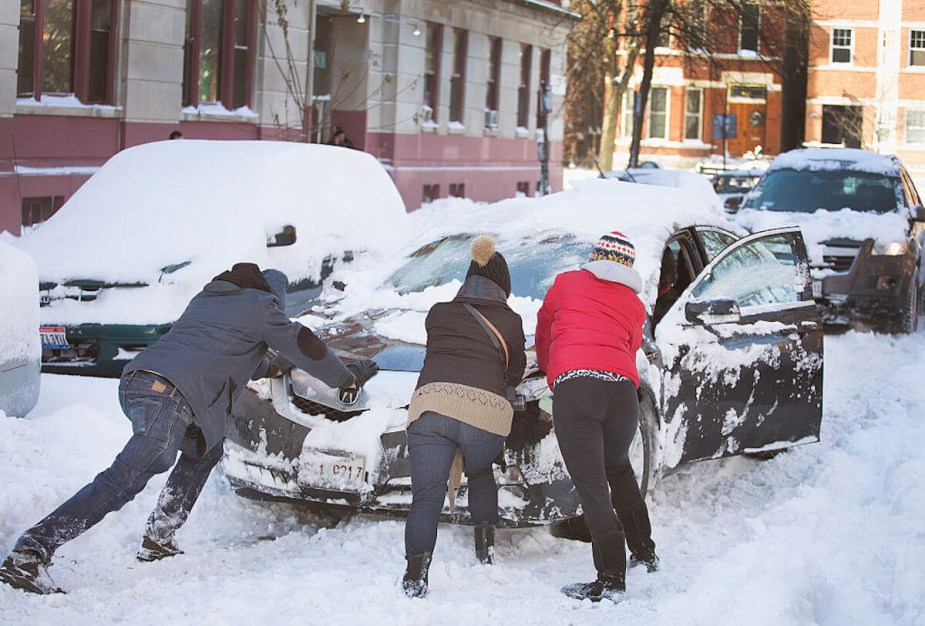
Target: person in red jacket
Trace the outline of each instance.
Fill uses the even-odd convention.
[[[592,538],[592,555],[598,578],[594,582],[569,585],[561,590],[572,598],[600,601],[604,596],[616,601],[625,590],[626,544],[631,550],[631,565],[645,564],[649,572],[656,571],[658,563],[646,504],[641,496],[627,452],[638,428],[638,395],[639,377],[635,360],[647,314],[637,294],[642,290],[641,276],[632,268],[636,252],[631,242],[620,232],[610,232],[595,243],[589,262],[579,269],[558,274],[539,311],[535,339],[537,360],[554,392],[553,420],[561,453],[577,491]]]

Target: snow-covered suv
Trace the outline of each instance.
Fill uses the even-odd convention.
[[[922,267],[923,233],[925,229],[925,210],[914,184],[898,158],[862,150],[861,149],[798,149],[778,156],[754,190],[746,196],[734,220],[751,231],[791,225],[801,226],[809,254],[814,298],[821,309],[824,323],[829,326],[863,326],[891,332],[914,332],[921,310],[925,272]]]

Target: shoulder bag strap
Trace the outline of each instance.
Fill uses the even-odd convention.
[[[487,333],[494,347],[503,355],[505,364],[505,372],[508,368],[509,360],[509,352],[503,337],[494,325],[482,314],[478,311],[469,303],[462,303],[462,306],[471,314]]]

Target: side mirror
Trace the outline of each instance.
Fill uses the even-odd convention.
[[[736,194],[738,195],[733,195],[727,198],[724,203],[724,207],[727,213],[736,213],[739,209],[744,199],[744,195],[740,195]]]
[[[685,316],[687,320],[693,323],[711,323],[737,321],[741,315],[738,303],[732,299],[716,299],[718,300],[698,301],[688,301],[685,306]]]
[[[914,222],[925,222],[925,208],[921,204],[916,206],[912,207],[912,214]]]

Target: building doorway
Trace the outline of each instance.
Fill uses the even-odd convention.
[[[822,115],[822,131],[821,142],[825,144],[836,144],[851,148],[862,148],[863,112],[861,106],[833,105],[824,105]]]
[[[736,137],[727,141],[727,150],[730,156],[741,156],[765,144],[767,107],[767,88],[763,86],[731,85],[728,91],[728,113],[735,116]]]

